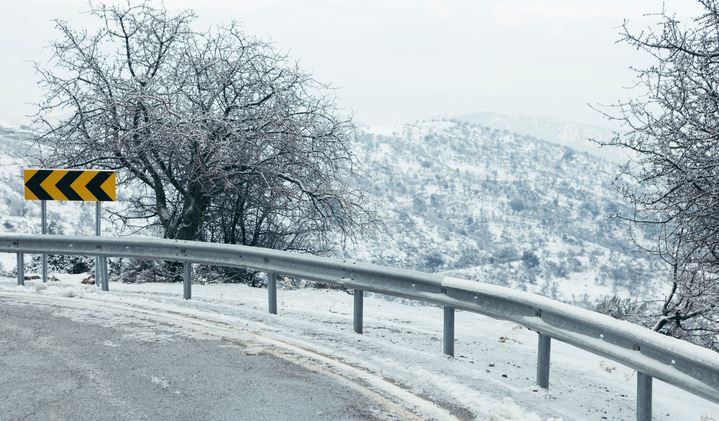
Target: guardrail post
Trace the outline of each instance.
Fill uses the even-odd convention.
[[[353,320],[353,328],[356,333],[361,334],[363,333],[363,303],[364,291],[362,290],[355,289],[354,292]]]
[[[95,285],[99,287],[101,278],[101,267],[99,263],[99,257],[96,256],[95,261]]]
[[[549,385],[550,360],[551,348],[551,337],[538,333],[538,345],[537,368],[537,385],[542,388],[548,389]]]
[[[637,421],[651,421],[652,413],[652,378],[650,375],[637,371],[637,408],[636,417]]]
[[[184,262],[183,269],[183,297],[187,300],[191,299],[191,294],[192,272],[192,263],[188,262]]]
[[[277,314],[277,281],[278,275],[271,272],[268,276],[267,288],[268,290],[268,309],[270,314]]]
[[[23,253],[19,252],[17,254],[17,284],[20,285],[24,285],[24,257]]]
[[[444,325],[443,350],[444,354],[454,356],[454,322],[455,310],[453,307],[445,306],[444,309]]]
[[[109,278],[108,274],[107,257],[102,256],[101,261],[101,267],[102,271],[101,282],[101,287],[103,291],[109,291]]]

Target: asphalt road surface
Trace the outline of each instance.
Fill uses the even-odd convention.
[[[5,299],[0,299],[0,420],[238,420],[372,420],[377,413],[364,395],[335,380],[271,355],[246,353],[220,340],[209,340],[175,337],[170,341],[151,342],[131,338],[114,328],[78,322],[53,314],[52,309],[40,306],[15,304]]]

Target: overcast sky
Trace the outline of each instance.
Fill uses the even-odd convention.
[[[251,0],[213,1],[165,0],[168,9],[193,8],[199,14],[198,28],[233,20],[239,21],[247,32],[272,41],[318,79],[334,86],[342,108],[352,113],[359,123],[370,125],[400,124],[420,119],[485,111],[559,117],[603,126],[602,119],[586,103],[609,103],[625,96],[635,77],[627,67],[646,65],[649,60],[626,46],[616,44],[619,27],[625,17],[638,28],[649,23],[643,13],[661,10],[660,0],[606,0],[602,1],[550,0],[495,0],[363,0],[349,1],[327,0]],[[2,30],[0,78],[0,122],[16,124],[26,121],[40,95],[31,62],[43,58],[42,48],[58,36],[51,19],[61,18],[79,26],[87,25],[89,17],[80,13],[87,9],[87,2],[77,0],[4,0],[0,22]],[[692,0],[666,1],[667,8],[689,16],[696,8]]]

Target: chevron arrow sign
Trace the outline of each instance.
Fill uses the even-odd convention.
[[[116,200],[116,175],[115,171],[93,170],[34,169],[24,169],[24,195],[26,200],[84,201],[96,202]]]

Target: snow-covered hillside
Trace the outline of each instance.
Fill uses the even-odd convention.
[[[25,217],[29,214],[28,207],[22,196],[22,175],[21,168],[29,161],[26,157],[32,149],[31,134],[28,130],[0,127],[0,231],[11,231],[32,232]]]
[[[609,217],[624,209],[623,201],[611,184],[618,168],[604,160],[532,137],[457,121],[438,120],[417,123],[379,134],[366,134],[356,145],[356,154],[369,173],[368,188],[385,223],[375,241],[363,241],[353,255],[357,259],[428,271],[449,271],[454,275],[521,288],[585,306],[603,295],[648,296],[657,293],[657,265],[635,250],[625,225]]]
[[[356,248],[344,252],[360,260],[428,271],[449,271],[455,275],[487,282],[509,285],[588,306],[601,296],[649,296],[657,293],[656,274],[660,269],[642,254],[635,252],[625,227],[608,217],[622,209],[622,201],[610,183],[616,171],[615,166],[597,158],[527,136],[473,124],[444,120],[410,124],[383,134],[364,133],[355,145],[355,152],[370,176],[364,182],[384,223],[375,239],[361,239]],[[20,167],[33,164],[28,155],[36,155],[27,130],[0,128],[0,231],[40,233],[39,203],[23,201]],[[94,204],[52,202],[47,205],[51,233],[94,235]],[[120,233],[106,222],[104,230],[110,235]],[[118,203],[103,205],[110,210],[120,209]],[[13,262],[2,262],[8,271]]]

